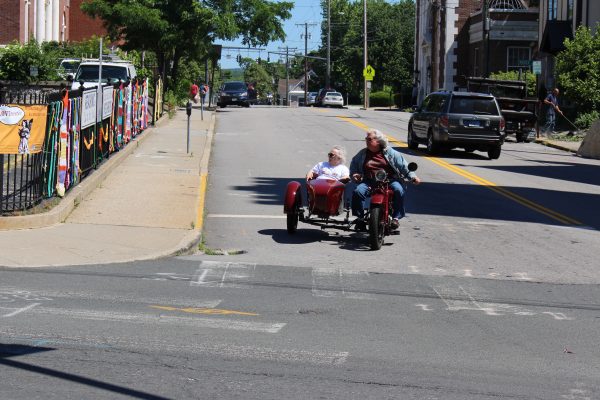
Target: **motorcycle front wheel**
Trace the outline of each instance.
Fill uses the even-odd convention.
[[[384,238],[384,225],[381,220],[381,215],[382,211],[381,207],[375,207],[370,210],[369,227],[369,240],[370,246],[372,250],[379,250],[383,244]]]

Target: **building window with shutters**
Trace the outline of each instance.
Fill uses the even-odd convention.
[[[558,4],[558,0],[546,0],[548,1],[547,12],[547,20],[556,20],[557,18]]]
[[[507,47],[507,62],[506,71],[518,71],[520,70],[525,71],[529,70],[531,62],[531,49],[528,47]]]

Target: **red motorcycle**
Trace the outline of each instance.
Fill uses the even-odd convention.
[[[329,179],[316,179],[308,182],[307,187],[308,206],[306,210],[303,206],[301,184],[297,181],[292,181],[287,184],[284,202],[284,212],[287,216],[287,232],[293,234],[297,231],[298,221],[322,227],[320,229],[332,228],[344,230],[351,230],[357,221],[350,221],[350,209],[348,200],[345,205],[343,197],[345,185],[337,180]],[[371,189],[370,207],[365,211],[364,221],[368,222],[369,243],[372,250],[379,250],[383,244],[385,236],[392,234],[392,206],[393,192],[389,185],[390,181],[385,171],[381,170],[375,174],[374,180],[375,182]],[[416,171],[417,163],[411,162],[408,166],[409,171]],[[338,217],[343,214],[342,220]]]

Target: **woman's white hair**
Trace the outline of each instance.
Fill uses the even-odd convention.
[[[380,130],[376,129],[371,129],[367,131],[367,135],[370,133],[374,134],[377,141],[381,147],[383,149],[388,147],[388,140],[387,138]]]
[[[333,150],[337,150],[338,152],[338,154],[342,164],[345,164],[346,162],[346,151],[344,147],[337,145],[334,146],[330,149]]]

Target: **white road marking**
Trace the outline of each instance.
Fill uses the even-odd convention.
[[[202,261],[198,269],[190,283],[191,286],[197,286],[227,288],[235,287],[239,288],[243,286],[235,282],[246,280],[254,275],[256,268],[256,263],[238,263],[215,261]],[[234,282],[227,282],[229,280]]]
[[[415,306],[420,307],[422,311],[432,311],[429,307],[429,305],[425,304],[415,304]]]
[[[369,293],[359,292],[363,282],[367,280],[369,275],[368,272],[354,271],[344,271],[338,268],[313,268],[311,272],[312,278],[312,295],[316,297],[339,297],[363,300],[371,300],[375,299],[374,295]],[[327,287],[337,290],[324,289],[320,289],[320,287]]]
[[[207,218],[233,218],[256,219],[283,219],[288,217],[285,215],[258,215],[248,214],[244,215],[232,214],[209,214],[208,213]]]
[[[556,320],[572,320],[575,318],[567,317],[564,313],[556,312],[537,312],[515,305],[502,303],[484,302],[479,302],[468,292],[461,286],[456,287],[446,286],[436,286],[432,288],[440,298],[446,305],[448,311],[479,311],[483,312],[487,315],[494,316],[501,316],[510,314],[520,316],[532,316],[544,314],[552,316]],[[461,297],[466,297],[470,300],[455,300]]]
[[[42,303],[34,303],[27,306],[16,310],[10,313],[1,316],[4,318],[12,317],[26,311],[31,309],[41,304]]]
[[[278,349],[270,347],[264,347],[237,345],[224,343],[204,342],[185,344],[163,340],[144,339],[143,341],[136,341],[124,337],[96,336],[87,335],[83,337],[77,336],[62,336],[55,338],[46,332],[37,334],[26,332],[0,331],[1,336],[12,338],[17,336],[20,341],[24,338],[30,340],[36,345],[46,345],[71,343],[83,346],[89,346],[107,348],[153,349],[188,354],[207,354],[219,356],[231,359],[245,359],[266,360],[280,362],[321,365],[330,365],[335,366],[345,364],[350,352],[318,351],[287,349]]]
[[[556,320],[573,320],[573,318],[567,317],[564,313],[558,312],[559,313],[551,312],[542,312],[542,314],[546,314],[551,316]]]
[[[101,321],[120,321],[139,324],[160,324],[181,325],[202,328],[222,329],[244,331],[250,331],[268,333],[278,333],[282,328],[286,326],[286,323],[271,323],[244,321],[236,319],[201,317],[196,316],[192,317],[178,317],[165,315],[121,313],[105,311],[85,310],[69,310],[53,308],[45,308],[39,307],[32,312],[47,315],[58,315],[70,317],[78,319]]]

